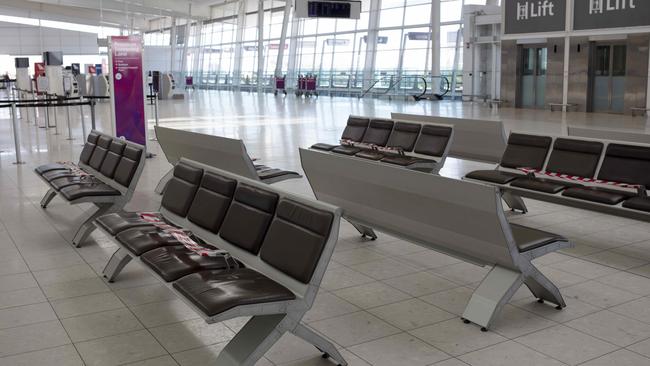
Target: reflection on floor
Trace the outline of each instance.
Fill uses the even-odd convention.
[[[344,225],[338,246],[316,304],[307,317],[308,325],[339,345],[350,365],[578,365],[649,365],[650,357],[650,225],[529,200],[530,214],[511,217],[512,221],[563,234],[576,242],[576,248],[540,258],[535,264],[560,287],[569,305],[563,312],[535,302],[527,290],[519,290],[489,334],[461,322],[458,318],[473,288],[478,285],[487,270],[382,234],[376,242],[364,242],[349,225]],[[56,198],[45,212],[37,205],[46,188],[31,171],[35,165],[51,161],[76,160],[81,148],[82,136],[77,109],[71,110],[73,141],[68,141],[64,110],[57,112],[60,133],[35,127],[31,109],[19,123],[24,165],[16,166],[10,120],[7,109],[1,109],[0,122],[0,365],[209,365],[245,319],[208,326],[136,262],[129,266],[118,282],[109,285],[98,274],[116,247],[98,232],[79,250],[67,244],[89,206],[69,206]],[[244,139],[251,155],[279,168],[300,170],[296,147],[337,140],[348,114],[388,117],[390,111],[503,119],[508,129],[561,134],[568,124],[619,127],[647,131],[647,119],[621,116],[505,109],[495,111],[479,104],[452,102],[395,102],[327,97],[311,100],[244,93],[194,91],[183,101],[162,101],[160,107],[161,125]],[[315,349],[288,335],[267,354],[261,365],[328,365]],[[149,160],[130,209],[155,210],[160,199],[152,192],[158,180],[170,167],[161,155]],[[458,176],[477,165],[450,158],[441,174]],[[105,103],[97,108],[99,130],[110,131],[108,107]],[[311,195],[305,179],[277,184],[289,190]],[[160,155],[160,147],[152,140],[149,150]]]

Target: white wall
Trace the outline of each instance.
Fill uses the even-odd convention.
[[[85,55],[98,53],[97,34],[42,27],[3,22],[0,22],[0,54],[20,56],[25,55],[40,55],[44,51],[62,51],[64,55]]]

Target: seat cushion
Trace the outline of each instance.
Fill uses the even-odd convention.
[[[70,186],[62,188],[59,192],[64,198],[70,201],[86,197],[113,196],[119,196],[121,193],[110,186],[101,182],[100,184],[90,184],[78,185]]]
[[[361,151],[354,156],[358,157],[371,160],[381,160],[384,156],[384,154],[375,151],[369,150],[365,151]]]
[[[202,256],[188,249],[184,245],[179,246],[168,246],[157,248],[142,254],[141,260],[163,278],[166,282],[172,282],[180,278],[190,274],[205,270],[223,270],[229,268],[224,256],[210,257]]]
[[[356,147],[350,146],[338,146],[334,148],[330,151],[337,153],[351,156],[361,151],[361,149]]]
[[[143,226],[139,227],[135,227],[122,231],[116,235],[115,239],[127,249],[135,255],[139,256],[151,250],[168,246],[177,246],[183,244],[174,237],[174,236],[153,226]]]
[[[333,145],[322,143],[318,143],[313,145],[312,144],[311,148],[314,149],[326,151],[330,151],[338,145]]]
[[[76,177],[80,176],[79,174],[74,172],[70,170],[53,170],[46,172],[41,175],[46,181],[50,182],[56,179],[70,177]]]
[[[153,225],[143,220],[139,214],[135,212],[129,212],[121,211],[123,212],[113,213],[101,216],[94,221],[111,235],[116,235],[121,232],[132,228],[146,226],[153,227]],[[157,216],[161,217],[158,213]]]
[[[188,275],[176,281],[173,285],[177,290],[208,316],[214,316],[238,306],[292,300],[296,297],[291,291],[274,281],[251,269],[244,268],[222,271],[205,271]]]
[[[542,247],[549,244],[559,241],[567,241],[564,237],[551,233],[515,224],[510,224],[513,236],[518,248],[521,253]]]
[[[466,178],[474,179],[479,180],[486,181],[499,184],[506,184],[516,179],[524,176],[524,174],[519,174],[515,173],[496,170],[478,170],[470,173],[466,175]]]
[[[622,206],[626,208],[643,211],[648,212],[650,212],[650,197],[632,197],[625,201]]]
[[[615,205],[631,197],[635,196],[635,193],[597,187],[577,187],[573,188],[569,188],[563,191],[562,195],[568,197],[576,198],[609,205]]]
[[[48,164],[42,165],[36,168],[35,167],[35,172],[40,175],[41,175],[47,172],[57,170],[68,170],[69,172],[70,168],[67,166],[62,164],[56,163],[52,163]]]
[[[581,187],[582,185],[566,181],[562,181],[544,178],[522,177],[523,178],[518,178],[511,183],[511,186],[521,188],[548,193],[554,194],[558,193],[567,188],[572,187]]]
[[[299,174],[295,172],[290,171],[286,171],[279,169],[268,169],[257,173],[259,177],[262,181],[264,180],[276,178],[284,176],[292,175],[300,177],[299,176]]]
[[[92,176],[74,176],[70,177],[63,177],[55,179],[49,181],[50,184],[54,189],[59,190],[65,187],[74,185],[83,184],[94,184],[101,183],[100,180]]]

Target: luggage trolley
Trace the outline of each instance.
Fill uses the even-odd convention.
[[[287,95],[286,86],[286,75],[282,77],[275,77],[275,86],[274,95],[276,95],[277,96],[280,91],[285,95]]]
[[[296,92],[296,96],[300,96],[304,95],[305,97],[309,97],[313,96],[318,97],[318,93],[316,92],[317,82],[317,77],[309,74],[305,76],[300,75],[298,79],[298,84]]]

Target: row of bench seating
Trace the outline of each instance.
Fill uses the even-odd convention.
[[[255,165],[249,156],[242,140],[210,135],[157,126],[155,130],[158,141],[168,161],[174,167],[182,157],[235,173],[242,176],[269,184],[291,179],[301,178],[301,175],[295,172],[272,168],[262,165]],[[161,195],[173,172],[173,168],[159,182],[156,192]]]
[[[650,212],[650,199],[646,195],[646,191],[650,184],[650,146],[646,145],[587,139],[558,137],[514,133],[509,136],[508,144],[500,163],[496,169],[475,171],[467,174],[465,178],[494,183],[500,185],[580,200],[602,205],[615,206],[637,211]],[[527,169],[532,169],[533,173],[526,174]],[[540,171],[544,173],[537,174],[533,171]],[[567,177],[556,177],[563,174]],[[593,180],[605,181],[600,183]]]
[[[259,182],[183,158],[176,165],[162,197],[160,213],[119,212],[99,217],[95,223],[120,246],[104,270],[104,275],[113,282],[121,270],[132,258],[137,257],[185,300],[208,322],[218,322],[241,316],[253,316],[247,324],[222,351],[217,360],[217,365],[253,365],[287,330],[306,340],[342,365],[346,363],[333,345],[300,323],[304,314],[311,308],[338,238],[340,209],[278,190]],[[181,230],[203,249],[210,251],[208,255],[187,248],[173,230]]]
[[[322,143],[313,144],[310,148],[350,156],[352,156],[407,167],[412,169],[431,170],[438,170],[444,163],[453,135],[453,128],[449,126],[394,121],[385,119],[369,118],[350,116],[341,137],[342,145],[334,145]]]
[[[532,264],[531,260],[557,250],[573,246],[568,240],[558,235],[508,222],[500,200],[501,193],[499,188],[486,184],[459,180],[397,167],[389,164],[376,164],[364,159],[350,159],[341,155],[325,153],[311,149],[299,149],[303,169],[317,199],[342,207],[345,219],[367,228],[377,229],[396,237],[458,258],[471,263],[494,267],[474,292],[463,316],[466,321],[475,323],[487,330],[499,312],[521,285],[525,284],[539,300],[553,303],[560,309],[566,305],[557,287]]]
[[[53,163],[40,166],[35,169],[36,173],[50,188],[41,201],[41,207],[46,208],[53,198],[58,195],[71,204],[77,204],[87,202],[94,203],[99,209],[83,223],[73,238],[73,244],[79,246],[94,229],[93,220],[100,215],[121,210],[131,198],[135,189],[143,168],[145,160],[144,147],[137,144],[110,136],[97,131],[92,131],[89,135],[80,155],[79,163]]]

